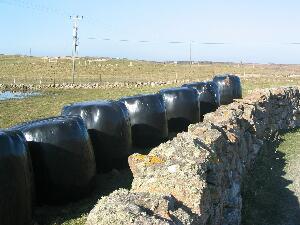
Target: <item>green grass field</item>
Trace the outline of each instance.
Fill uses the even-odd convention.
[[[242,223],[244,225],[290,225],[294,225],[299,224],[300,218],[300,209],[299,205],[300,191],[300,179],[299,175],[300,161],[300,128],[286,133],[282,133],[276,141],[267,142],[263,149],[258,156],[252,171],[251,171],[244,181],[244,185],[245,187],[242,194],[243,198]]]
[[[281,65],[239,64],[227,63],[229,64],[219,63],[196,63],[192,65],[186,64],[157,63],[144,61],[118,60],[114,59],[105,61],[98,61],[85,58],[76,60],[76,66],[77,72],[75,82],[80,83],[94,82],[135,81],[165,81],[179,79],[177,80],[188,79],[192,80],[201,79],[209,79],[213,74],[232,73],[244,76],[255,77],[278,77],[285,78],[290,76],[297,79],[300,75],[300,65]],[[46,59],[35,57],[5,56],[0,56],[0,83],[28,83],[42,83],[46,84],[53,83],[72,82],[71,70],[72,66],[70,59],[61,58],[50,62]]]
[[[242,66],[238,64],[215,64],[185,65],[180,64],[176,65],[138,61],[132,61],[132,67],[129,67],[130,61],[126,60],[111,60],[104,62],[93,62],[89,65],[85,66],[86,59],[80,59],[81,63],[78,67],[79,80],[76,82],[98,82],[96,78],[100,73],[103,81],[113,81],[144,81],[149,80],[156,81],[161,80],[166,81],[175,79],[177,73],[177,79],[202,80],[212,79],[214,74],[225,73],[231,73],[240,74],[245,94],[254,89],[259,88],[266,88],[285,85],[300,85],[300,76],[296,75],[300,73],[300,66],[296,65],[246,65]],[[34,119],[52,116],[59,115],[62,107],[66,104],[79,101],[102,99],[115,99],[125,96],[141,93],[148,93],[155,92],[160,89],[157,87],[144,87],[140,88],[114,88],[107,90],[98,89],[90,90],[60,90],[50,89],[42,91],[42,95],[22,100],[0,101],[0,128],[5,128],[18,123]],[[71,82],[70,70],[71,66],[70,60],[64,59],[58,59],[58,63],[51,63],[41,58],[9,56],[0,56],[0,83],[13,83],[14,78],[17,83],[39,83],[41,76],[43,79],[43,83],[52,83],[55,76],[55,83],[66,82]],[[115,68],[110,70],[107,65],[117,65]],[[101,67],[97,66],[99,64],[103,65]]]
[[[78,62],[78,77],[75,82],[84,82],[115,81],[146,81],[150,80],[155,81],[159,80],[164,81],[178,79],[200,80],[211,79],[214,74],[223,73],[235,73],[241,75],[244,95],[255,89],[282,86],[289,86],[293,85],[300,86],[300,65],[253,65],[223,64],[219,63],[213,64],[178,65],[136,61],[132,61],[132,67],[129,60],[111,60],[104,62],[94,62],[88,63],[87,59],[80,59],[80,65]],[[40,91],[42,95],[20,100],[12,100],[0,101],[0,128],[6,128],[25,121],[59,115],[62,107],[67,104],[80,101],[103,99],[117,99],[121,97],[142,93],[152,93],[157,91],[163,87],[143,87],[139,88],[119,88],[86,90],[82,89],[59,90],[55,89],[49,89]],[[50,83],[71,82],[70,70],[71,66],[70,60],[60,59],[55,63],[50,63],[46,60],[39,58],[34,58],[10,56],[0,56],[0,83],[21,83]],[[92,194],[90,198],[62,207],[41,207],[36,210],[35,218],[40,224],[59,225],[57,224],[74,225],[84,224],[86,215],[100,197],[119,187],[130,187],[130,174],[127,170],[122,172],[103,175],[98,177],[98,185],[96,191]],[[295,138],[283,150],[285,155],[294,154],[290,150],[297,137],[293,133],[290,138]],[[252,203],[248,201],[249,208],[245,208],[247,212],[251,211]],[[122,176],[123,180],[116,185],[116,180],[120,180]],[[248,221],[253,221],[250,216]],[[256,188],[255,183],[251,187]],[[260,173],[260,166],[257,172]]]

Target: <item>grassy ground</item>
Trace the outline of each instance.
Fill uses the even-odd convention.
[[[99,89],[86,90],[82,89],[77,90],[57,90],[51,89],[42,91],[42,95],[20,100],[16,100],[0,101],[0,129],[8,127],[25,121],[59,115],[62,107],[67,104],[74,102],[101,99],[117,99],[124,96],[128,96],[141,93],[154,93],[163,87],[140,87],[138,88],[115,88],[103,90]],[[300,80],[284,80],[282,77],[275,80],[268,78],[264,79],[244,78],[242,79],[244,95],[250,91],[256,88],[265,88],[286,85],[300,85]]]
[[[300,86],[300,77],[296,75],[300,73],[300,66],[282,65],[256,65],[220,64],[188,65],[166,65],[157,63],[143,62],[135,62],[130,66],[130,61],[124,60],[100,62],[93,62],[89,65],[85,65],[86,60],[82,59],[78,67],[80,82],[98,82],[100,78],[104,81],[112,81],[121,80],[125,81],[160,80],[188,79],[192,80],[203,79],[211,79],[214,74],[227,72],[241,74],[244,94],[246,95],[252,90],[258,88],[266,88],[287,85],[296,85]],[[161,87],[143,87],[141,88],[114,88],[107,90],[93,89],[95,90],[59,90],[51,89],[42,91],[42,95],[20,100],[16,100],[0,101],[0,129],[8,127],[25,121],[52,116],[59,115],[62,107],[69,103],[88,100],[105,99],[117,99],[121,97],[141,93],[149,93],[158,91]],[[58,224],[73,225],[84,224],[87,214],[100,196],[105,195],[120,187],[130,187],[132,177],[129,171],[122,171],[118,173],[115,172],[97,177],[98,184],[96,190],[90,197],[79,202],[62,207],[39,207],[35,212],[35,217],[39,224],[58,225]],[[70,82],[69,71],[71,65],[69,60],[60,60],[56,63],[50,63],[39,58],[25,58],[0,56],[0,83],[12,83],[14,78],[16,82],[39,83],[41,79],[43,83],[51,83],[55,77],[55,82]],[[256,214],[251,214],[253,205],[251,199],[256,195],[252,190],[261,189],[260,184],[254,183],[251,190],[246,191],[246,205],[244,212],[250,215],[244,224],[266,224],[264,223],[253,223]],[[289,155],[293,156],[293,152],[299,144],[296,140],[288,142],[283,154]],[[268,157],[277,161],[269,155],[263,157],[262,163],[268,163],[257,168],[255,176],[269,166]],[[272,204],[277,202],[275,201],[267,207],[273,210]],[[290,136],[284,136],[294,138],[295,133]],[[262,173],[268,178],[270,174]],[[276,176],[280,178],[282,174],[278,173]],[[276,180],[270,183],[275,185]],[[264,180],[262,176],[261,183]],[[264,192],[268,196],[267,191]]]
[[[243,191],[243,217],[242,225],[300,225],[300,209],[299,205],[300,193],[300,179],[299,175],[300,161],[300,129],[287,133],[281,134],[278,140],[266,144],[263,150],[259,155],[253,168],[253,169],[245,181],[245,188]]]
[[[76,82],[123,81],[155,81],[159,80],[163,81],[179,79],[189,79],[193,80],[210,78],[212,74],[227,73],[232,73],[249,76],[271,76],[286,77],[291,76],[296,78],[300,76],[300,65],[263,65],[237,64],[207,63],[190,65],[155,63],[151,62],[123,60],[93,61],[89,61],[89,59],[82,58],[77,60],[76,64],[77,71]],[[70,59],[58,59],[51,62],[47,59],[35,57],[0,56],[0,83],[31,83],[59,83],[72,81],[71,72],[72,65]]]
[[[177,79],[189,78],[191,80],[199,80],[212,79],[212,76],[217,73],[240,73],[245,94],[256,88],[265,88],[286,85],[300,85],[300,76],[297,76],[297,71],[300,75],[300,66],[294,65],[246,65],[242,66],[237,64],[204,64],[189,66],[191,65],[176,65],[146,62],[142,61],[132,63],[133,67],[129,67],[130,62],[127,60],[112,60],[104,62],[91,62],[91,65],[85,66],[86,59],[82,59],[78,68],[79,72],[79,77],[86,77],[80,80],[83,82],[93,81],[94,76],[101,74],[102,78],[112,81],[121,80],[133,81],[142,80],[170,80],[175,79],[174,74],[177,74]],[[120,97],[140,93],[155,92],[160,88],[154,87],[145,87],[141,88],[128,88],[104,90],[44,90],[41,96],[37,96],[32,98],[22,100],[0,101],[0,128],[4,128],[24,121],[51,116],[58,115],[63,105],[73,102],[79,101],[101,99],[116,99]],[[69,60],[65,59],[61,59],[54,64],[40,58],[28,57],[0,56],[0,83],[12,83],[14,78],[17,82],[37,83],[41,75],[45,78],[42,82],[51,82],[51,75],[55,76],[56,82],[71,81],[68,76],[68,72],[71,65]],[[113,70],[106,69],[117,64]],[[247,73],[244,75],[244,69]],[[101,63],[101,67],[97,66]]]

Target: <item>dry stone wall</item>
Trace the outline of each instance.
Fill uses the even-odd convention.
[[[131,190],[120,189],[107,196],[102,198],[88,216],[87,225],[113,224],[202,224],[210,225],[215,224],[229,225],[241,224],[241,210],[242,206],[241,189],[243,177],[252,164],[265,141],[278,131],[298,127],[300,123],[299,89],[292,87],[256,91],[243,99],[226,106],[221,106],[216,112],[205,115],[204,122],[189,126],[188,132],[180,133],[172,140],[162,144],[155,148],[147,155],[134,154],[129,157],[129,165],[134,177]]]
[[[88,83],[74,83],[76,84],[68,83],[64,83],[42,84],[1,84],[0,82],[0,91],[5,91],[9,90],[16,91],[37,91],[45,89],[100,89],[121,88],[144,87],[150,86],[153,87],[157,87],[169,85],[176,85],[181,84],[188,83],[191,81],[187,79],[188,80],[181,80],[159,81],[154,81],[142,82],[136,81],[138,82],[110,82]]]

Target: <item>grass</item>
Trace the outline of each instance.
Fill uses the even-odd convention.
[[[277,77],[285,78],[291,76],[297,79],[300,72],[300,65],[263,65],[257,64],[209,63],[197,63],[192,65],[186,64],[157,63],[142,61],[131,61],[126,59],[120,60],[112,59],[105,61],[97,61],[86,58],[77,59],[76,66],[77,72],[76,83],[97,82],[132,81],[165,81],[179,79],[188,79],[192,80],[199,79],[209,79],[213,74],[232,73],[243,75],[256,76],[268,78],[272,75],[272,78]],[[61,58],[51,63],[46,59],[35,57],[5,56],[0,56],[0,83],[27,83],[42,83],[46,84],[53,83],[72,82],[71,71],[72,65],[70,59]]]
[[[121,188],[125,188],[129,189],[131,187],[132,179],[132,175],[130,170],[122,170],[120,171],[113,171],[109,173],[105,174],[97,175],[96,180],[96,187],[94,191],[90,194],[88,198],[70,204],[65,206],[56,207],[46,206],[38,207],[35,209],[34,218],[40,225],[83,225],[85,222],[89,212],[91,211],[93,207],[101,197],[107,195],[117,189]]]
[[[299,183],[300,153],[300,141],[299,137],[300,133],[300,129],[287,133],[281,134],[278,140],[266,143],[263,150],[258,156],[253,169],[244,181],[243,199],[242,224],[247,225],[268,225],[299,224],[300,219],[299,194],[299,187],[294,184]]]
[[[76,82],[92,82],[107,81],[151,81],[181,79],[200,80],[211,79],[214,74],[221,73],[235,73],[241,75],[244,95],[248,94],[251,90],[259,88],[266,88],[287,85],[300,85],[300,77],[294,75],[300,74],[300,65],[255,65],[219,64],[180,65],[133,61],[133,66],[129,66],[130,60],[111,60],[104,62],[93,62],[86,66],[87,59],[81,59],[78,68],[79,78]],[[20,100],[0,101],[0,130],[25,121],[59,115],[62,107],[67,104],[74,102],[101,99],[117,99],[121,97],[142,93],[154,93],[163,87],[140,87],[138,88],[119,88],[84,90],[86,89],[66,90],[49,89],[41,91],[42,95]],[[87,199],[61,207],[38,207],[35,211],[35,218],[40,224],[55,225],[61,224],[68,225],[83,225],[87,214],[99,198],[120,187],[130,187],[132,177],[128,171],[121,171],[120,174],[105,174],[97,177],[98,184],[95,192]],[[32,57],[0,56],[0,83],[12,83],[14,79],[19,83],[39,83],[42,79],[42,83],[63,82],[70,82],[72,78],[68,75],[71,67],[70,60],[62,59],[55,63],[50,63],[46,60]],[[253,192],[257,187],[255,182],[246,193],[246,206],[244,210],[249,217],[247,224],[264,224],[262,223],[251,223],[256,214],[251,213],[251,208],[255,202],[250,201],[252,197],[257,195]],[[267,151],[261,157],[262,167],[258,166],[253,173],[256,175],[261,173],[261,183],[265,177],[269,178],[270,174],[262,172],[274,161],[267,161],[270,157],[274,160]],[[295,140],[287,143],[284,154],[288,156],[299,143]],[[269,203],[268,207],[276,203],[275,199]],[[270,182],[268,187],[272,186],[276,180]],[[293,134],[284,138],[293,138]],[[279,172],[283,165],[279,165]],[[265,193],[268,197],[267,190],[260,195]]]
[[[57,90],[53,89],[43,90],[39,96],[18,100],[0,101],[0,129],[8,127],[25,121],[59,115],[62,107],[67,104],[74,102],[102,99],[117,99],[124,96],[128,96],[143,93],[154,93],[163,87],[134,87],[130,88],[122,88],[100,89],[83,89]],[[258,88],[266,88],[287,85],[300,85],[300,80],[286,80],[278,78],[279,79],[250,79],[242,79],[244,94],[248,94],[251,90]]]
[[[103,62],[91,62],[90,65],[84,66],[88,59],[80,59],[80,64],[78,67],[80,82],[96,81],[93,77],[101,74],[103,80],[111,81],[122,80],[132,81],[143,80],[174,80],[177,73],[177,79],[203,80],[212,78],[215,73],[234,73],[241,74],[245,69],[246,75],[241,77],[245,94],[254,89],[286,85],[300,85],[300,76],[286,77],[300,71],[300,66],[296,65],[252,65],[226,64],[210,64],[188,65],[177,65],[147,62],[141,61],[133,61],[132,67],[129,67],[130,62],[127,60],[110,60]],[[120,97],[142,93],[147,93],[156,92],[161,87],[144,87],[140,88],[114,88],[107,90],[59,90],[51,89],[42,91],[42,95],[26,99],[20,100],[0,101],[0,129],[8,127],[25,121],[52,116],[59,115],[62,107],[68,103],[88,100],[105,99],[116,99]],[[0,83],[12,83],[14,78],[17,82],[38,83],[41,76],[45,78],[44,82],[52,82],[52,75],[56,77],[55,83],[71,81],[67,75],[71,65],[69,59],[59,59],[57,63],[50,63],[42,58],[9,56],[0,56]],[[113,71],[107,68],[117,64]]]

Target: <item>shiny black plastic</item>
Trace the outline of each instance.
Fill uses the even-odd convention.
[[[164,103],[161,95],[157,94],[151,94],[147,95],[142,95],[126,97],[119,100],[124,103],[129,113],[131,124],[132,136],[134,145],[140,147],[151,147],[156,145],[167,139],[168,135],[168,129],[167,124],[166,111]]]
[[[114,168],[121,168],[127,166],[127,157],[129,156],[132,143],[130,120],[127,110],[124,104],[120,104],[113,101],[93,101],[89,102],[84,102],[72,104],[64,107],[62,111],[62,115],[76,115],[81,116],[87,127],[94,149],[97,167],[97,172],[105,172]]]
[[[168,126],[169,132],[178,132],[187,131],[188,125],[199,122],[200,120],[200,108],[197,91],[193,89],[185,87],[177,88],[163,89],[158,93],[162,95],[166,109],[166,113],[168,121]]]
[[[234,75],[228,75],[229,78],[233,84],[233,98],[236,99],[241,99],[242,97],[242,87],[241,82],[239,77]]]
[[[207,82],[198,82],[186,84],[183,85],[183,87],[193,88],[197,90],[200,104],[200,113],[201,121],[203,121],[203,118],[206,113],[209,113],[215,111],[220,105],[220,96],[219,92],[218,87],[214,82],[209,81]]]
[[[220,94],[220,104],[222,105],[229,104],[233,102],[233,99],[241,98],[242,96],[242,90],[241,85],[240,78],[234,75],[217,75],[219,76],[215,76],[213,80],[218,86]]]
[[[82,119],[77,116],[69,117],[55,117],[41,120],[33,121],[11,128],[14,130],[20,130],[24,135],[27,141],[32,159],[36,187],[37,199],[39,203],[43,203],[58,204],[65,203],[71,200],[75,200],[80,198],[90,191],[93,183],[96,172],[96,167],[94,154],[88,133]]]
[[[31,224],[32,206],[32,176],[30,155],[27,146],[26,141],[22,133],[11,131],[0,131],[0,225],[27,225]]]

